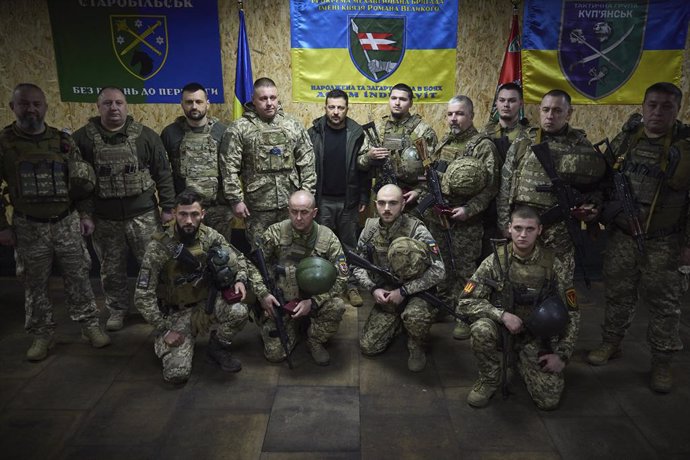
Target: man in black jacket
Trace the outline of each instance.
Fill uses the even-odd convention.
[[[326,93],[325,115],[313,121],[313,125],[308,132],[314,147],[317,180],[316,197],[319,213],[317,218],[319,223],[332,229],[344,245],[352,248],[356,247],[359,215],[367,207],[371,185],[369,174],[357,169],[357,155],[365,138],[362,128],[359,124],[347,117],[348,107],[348,96],[344,91],[336,89]],[[347,292],[350,304],[356,307],[361,306],[363,302],[353,280],[349,280]]]

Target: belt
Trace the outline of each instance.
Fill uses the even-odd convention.
[[[39,223],[55,223],[59,222],[68,216],[72,213],[73,209],[69,208],[58,215],[50,217],[44,218],[34,217],[21,212],[16,210],[13,211],[13,215],[27,220],[28,221]]]

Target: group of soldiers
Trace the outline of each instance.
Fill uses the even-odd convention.
[[[112,342],[102,327],[88,275],[91,262],[84,237],[90,236],[98,258],[110,332],[122,329],[131,303],[127,282],[127,255],[131,250],[140,266],[132,303],[155,331],[155,352],[162,360],[164,380],[176,384],[188,381],[196,336],[209,331],[207,354],[226,372],[239,372],[242,363],[231,353],[233,337],[251,320],[258,326],[267,361],[292,363],[289,356],[302,335],[316,365],[329,365],[328,340],[336,333],[348,304],[358,308],[363,302],[359,289],[369,292],[375,301],[359,338],[364,356],[380,355],[400,333],[406,335],[409,371],[425,369],[429,334],[434,322],[448,315],[455,317],[453,339],[470,339],[480,373],[466,400],[473,407],[485,407],[499,388],[505,393],[516,369],[537,406],[545,410],[557,408],[564,388],[563,372],[573,352],[581,319],[574,284],[576,262],[582,268],[589,234],[605,227],[608,236],[603,268],[606,302],[602,344],[586,356],[591,365],[603,365],[619,354],[639,296],[650,310],[648,338],[652,354],[651,389],[664,394],[672,389],[671,358],[681,347],[679,324],[683,266],[690,265],[690,230],[688,209],[690,184],[690,128],[677,120],[683,94],[674,84],[661,82],[647,88],[641,114],[633,115],[612,142],[593,145],[582,130],[570,127],[571,97],[561,89],[547,92],[540,103],[538,126],[521,117],[522,89],[512,82],[500,87],[496,100],[497,118],[480,131],[474,127],[474,105],[468,96],[454,96],[447,105],[448,133],[440,140],[420,115],[411,113],[414,94],[407,84],[396,84],[389,93],[390,113],[377,123],[358,124],[348,116],[348,95],[337,89],[326,94],[325,113],[308,129],[282,110],[274,81],[260,77],[242,117],[228,126],[208,114],[209,102],[204,86],[193,82],[182,88],[182,115],[158,134],[129,117],[124,93],[116,87],[103,87],[97,98],[98,115],[72,135],[45,124],[47,105],[43,90],[30,83],[16,86],[9,104],[17,119],[0,133],[0,179],[6,182],[12,218],[0,214],[0,244],[14,246],[17,272],[25,287],[26,330],[34,337],[26,358],[34,362],[47,358],[56,326],[47,290],[54,260],[62,270],[69,312],[93,347],[104,347]],[[244,254],[230,244],[233,218],[244,219],[251,254]],[[376,215],[358,226],[373,197]]]

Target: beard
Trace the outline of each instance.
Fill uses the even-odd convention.
[[[203,119],[206,115],[206,111],[188,111],[190,112],[185,112],[186,117],[191,120],[198,121]]]
[[[37,116],[25,115],[17,120],[17,124],[22,131],[29,132],[37,132],[42,128],[44,123],[44,119]]]
[[[181,243],[186,246],[193,244],[196,238],[196,235],[198,231],[198,227],[180,227],[180,225],[176,223],[176,227],[178,236]]]

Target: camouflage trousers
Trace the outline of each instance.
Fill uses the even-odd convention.
[[[567,286],[573,286],[574,282],[575,262],[575,257],[574,246],[564,223],[559,223],[548,227],[545,227],[540,237],[540,242],[546,247],[554,251],[555,256],[553,269],[558,279],[563,279]]]
[[[89,278],[91,259],[85,243],[80,233],[78,213],[73,213],[56,223],[37,223],[15,215],[13,221],[16,237],[15,256],[17,277],[23,282],[25,293],[25,328],[29,334],[36,336],[51,336],[56,328],[53,312],[53,306],[48,296],[49,278],[55,261],[59,266],[64,280],[65,302],[69,310],[71,319],[86,325],[98,324],[99,320],[94,295]]]
[[[246,237],[253,250],[256,248],[256,241],[270,225],[288,219],[289,215],[287,206],[286,208],[276,210],[262,211],[250,210],[251,215],[245,220],[246,230]]]
[[[105,300],[105,306],[110,310],[128,310],[131,302],[128,285],[127,268],[127,259],[130,248],[139,264],[141,263],[152,234],[160,230],[160,218],[157,210],[153,210],[136,217],[122,221],[95,219],[95,230],[92,236],[93,245],[100,263],[100,274]]]
[[[514,350],[517,355],[517,368],[524,381],[530,397],[538,408],[544,410],[554,409],[558,406],[565,384],[563,373],[553,373],[544,371],[539,364],[538,359],[541,344],[538,340],[523,334],[519,334],[514,337]],[[479,378],[489,384],[498,386],[501,382],[501,363],[503,358],[501,334],[497,323],[487,318],[481,318],[471,324],[471,344],[479,369]]]
[[[179,347],[171,347],[164,342],[164,334],[157,336],[154,342],[154,350],[157,356],[161,359],[163,368],[163,377],[166,381],[187,380],[191,373],[197,328],[193,326],[193,316],[198,315],[208,316],[203,310],[206,302],[201,302],[192,307],[169,313],[166,318],[171,321],[171,330],[181,333],[185,336],[184,342]],[[219,296],[215,304],[214,313],[209,319],[216,331],[216,338],[225,345],[229,345],[235,335],[241,331],[248,319],[248,311],[247,306],[241,303],[229,304]]]
[[[344,197],[340,200],[321,197],[318,206],[317,222],[331,229],[339,239],[342,245],[353,249],[357,247],[357,238],[359,218],[359,213],[358,206],[348,209],[344,209]],[[356,288],[358,283],[351,272],[348,281],[348,288]]]
[[[325,302],[317,309],[312,311],[307,318],[294,319],[288,314],[283,316],[284,322],[288,336],[288,350],[292,352],[298,340],[300,325],[309,319],[309,325],[306,332],[308,340],[324,344],[337,332],[345,310],[345,305],[342,299],[338,297],[334,297]],[[285,359],[285,352],[278,336],[274,337],[276,329],[275,320],[263,315],[263,317],[256,323],[260,325],[260,331],[264,346],[264,354],[267,360],[274,362],[279,362]]]
[[[232,233],[232,223],[234,217],[230,205],[213,205],[205,207],[205,211],[204,224],[219,232],[229,242],[231,241]]]
[[[681,350],[683,346],[679,335],[681,284],[681,276],[677,269],[680,249],[678,234],[660,238],[645,241],[646,255],[639,255],[634,239],[615,229],[608,236],[603,266],[606,306],[603,328],[603,341],[616,343],[620,342],[631,324],[635,314],[636,305],[639,297],[649,310],[649,321],[647,331],[647,339],[653,352],[667,353]]]
[[[370,314],[365,323],[360,338],[360,350],[365,355],[374,355],[384,352],[398,334],[402,333],[401,322],[408,335],[408,339],[422,345],[426,340],[435,317],[435,309],[424,301],[416,297],[410,297],[401,314],[396,312],[396,307],[392,305],[386,305],[374,304]]]
[[[471,223],[455,222],[451,225],[452,253],[456,269],[452,268],[450,256],[448,250],[447,234],[436,220],[431,220],[427,226],[439,247],[446,270],[446,278],[438,284],[438,294],[449,305],[456,305],[462,291],[467,281],[477,269],[476,260],[480,256],[483,227],[481,220]]]

